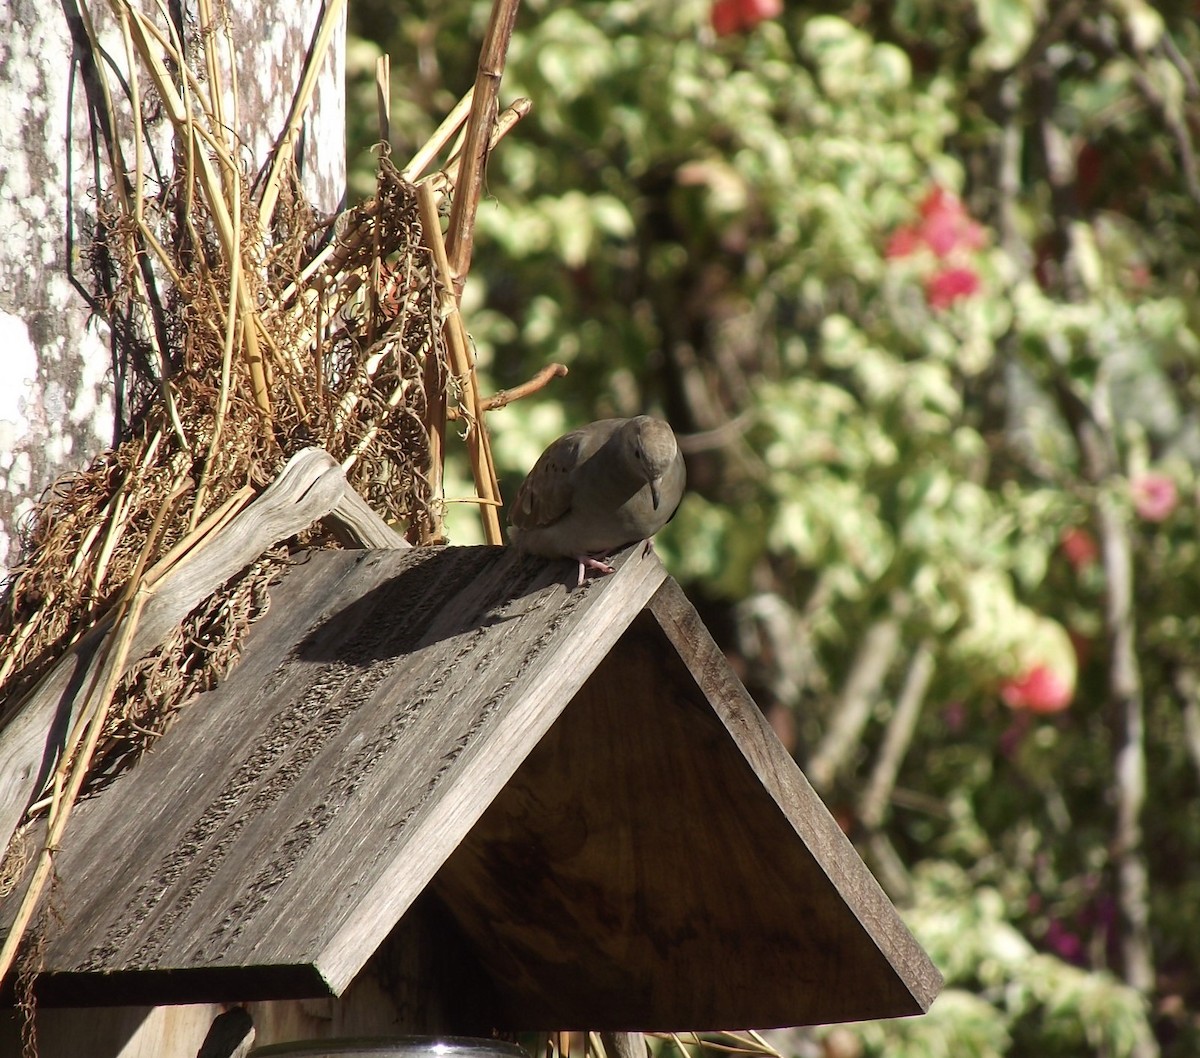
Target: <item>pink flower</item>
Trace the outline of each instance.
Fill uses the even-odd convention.
[[[978,276],[972,269],[957,266],[943,269],[928,278],[925,283],[925,292],[927,303],[935,310],[943,310],[960,298],[969,296],[979,291],[980,281]]]
[[[762,21],[777,17],[783,13],[783,0],[715,0],[710,10],[710,19],[715,33],[719,36],[726,36],[751,29]]]
[[[1178,505],[1178,490],[1173,480],[1164,474],[1157,472],[1146,472],[1131,480],[1131,489],[1134,507],[1139,517],[1148,522],[1162,522],[1170,516]]]
[[[944,259],[956,251],[975,251],[983,246],[985,239],[984,228],[971,218],[958,196],[934,185],[919,205],[920,221],[915,225],[902,225],[892,234],[885,252],[888,259],[909,256],[924,247],[932,251],[935,256]]]
[[[885,248],[885,256],[889,259],[905,258],[927,249],[939,263],[934,272],[925,278],[924,286],[927,303],[935,310],[943,310],[960,298],[975,294],[980,288],[979,274],[967,264],[971,254],[980,249],[985,241],[985,229],[971,218],[958,196],[935,185],[924,197],[918,207],[919,219],[917,223],[902,225],[894,230]]]
[[[1001,698],[1009,707],[1018,710],[1024,709],[1035,713],[1046,714],[1062,711],[1070,704],[1073,694],[1073,688],[1068,681],[1043,664],[1036,664],[1019,676],[1004,681],[999,688]]]
[[[1099,547],[1094,537],[1087,529],[1080,527],[1069,527],[1062,532],[1060,539],[1060,547],[1064,556],[1077,573],[1081,573],[1095,564],[1099,556]]]
[[[951,701],[944,706],[942,712],[942,721],[949,732],[956,734],[964,732],[967,726],[969,717],[965,704],[960,701]]]
[[[911,225],[903,225],[895,230],[889,240],[884,254],[888,259],[902,258],[917,252],[924,243],[919,229]]]
[[[970,217],[960,199],[952,193],[936,186],[931,189],[919,207],[922,218],[921,233],[925,242],[937,256],[944,257],[959,248],[970,251],[978,250],[984,243],[984,232],[982,227]]]
[[[1057,919],[1052,919],[1048,924],[1045,935],[1046,945],[1056,954],[1065,961],[1082,965],[1084,960],[1085,952],[1083,941],[1078,935]]]

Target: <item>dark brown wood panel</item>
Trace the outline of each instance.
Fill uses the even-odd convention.
[[[488,963],[515,1026],[680,1030],[794,1025],[915,1014],[929,1007],[941,979],[733,674],[682,594],[670,581],[595,673],[440,872],[434,884]]]

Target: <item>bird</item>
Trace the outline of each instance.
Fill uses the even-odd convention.
[[[662,419],[642,415],[631,418],[612,418],[595,421],[564,434],[547,447],[519,487],[509,514],[511,543],[520,551],[537,556],[573,558],[579,565],[578,586],[582,586],[589,568],[601,575],[611,574],[615,569],[602,559],[630,544],[649,540],[672,518],[683,496],[686,476],[684,461],[671,426]]]

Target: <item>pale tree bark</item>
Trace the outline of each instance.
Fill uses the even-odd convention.
[[[892,600],[889,615],[874,622],[864,632],[825,732],[805,765],[805,774],[820,793],[828,791],[839,774],[849,767],[878,700],[884,683],[892,667],[901,644],[902,620],[908,609],[906,601],[897,595]]]
[[[1106,381],[1097,382],[1089,405],[1062,381],[1056,386],[1060,407],[1076,439],[1086,480],[1097,492],[1096,512],[1106,584],[1104,617],[1108,654],[1108,691],[1113,712],[1116,753],[1114,764],[1114,795],[1116,815],[1111,852],[1116,874],[1118,907],[1121,921],[1122,975],[1126,983],[1147,996],[1153,995],[1156,979],[1150,925],[1150,878],[1145,853],[1142,819],[1146,807],[1147,781],[1145,700],[1137,651],[1136,592],[1129,513],[1123,510],[1113,494],[1119,465],[1114,414]],[[1157,1058],[1161,1050],[1153,1037],[1136,1041],[1131,1058]]]
[[[63,472],[84,466],[95,453],[115,442],[127,417],[128,361],[88,302],[94,292],[88,258],[100,197],[111,185],[110,156],[104,145],[104,108],[85,26],[90,17],[105,52],[110,84],[129,84],[125,51],[107,0],[63,0],[57,5],[28,0],[0,0],[5,31],[0,37],[0,523],[0,577],[19,559],[19,524],[46,487]],[[265,165],[286,119],[322,10],[322,0],[228,0],[211,6],[231,19],[240,102],[227,118],[243,146],[241,156],[250,174]],[[344,187],[344,9],[295,148],[297,168],[308,197],[319,211],[333,212],[340,206]],[[150,181],[169,180],[173,163],[168,124],[143,91],[141,109],[146,131],[145,168]],[[180,33],[202,67],[196,0],[167,5]],[[113,99],[124,156],[134,159],[128,96]],[[160,10],[146,0],[145,11]]]

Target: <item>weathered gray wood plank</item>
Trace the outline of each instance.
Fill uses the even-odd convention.
[[[182,559],[154,588],[141,616],[125,663],[128,669],[158,645],[195,606],[270,547],[332,514],[349,535],[377,548],[409,546],[349,487],[340,466],[322,449],[304,449],[289,461],[277,480],[213,538]],[[21,703],[6,703],[8,716],[0,730],[0,839],[6,846],[33,796],[39,791],[53,765],[63,738],[80,706],[81,692],[92,684],[104,640],[111,632],[111,622],[105,619],[72,648]]]
[[[473,983],[461,953],[456,952],[454,926],[428,893],[410,912],[343,996],[243,1003],[231,1010],[226,1003],[67,1009],[39,1004],[32,1013],[37,1027],[37,1058],[203,1058],[219,1032],[227,1045],[242,1039],[252,1023],[255,1047],[300,1040],[459,1034],[487,1035],[490,1031],[488,996],[470,988]],[[22,1014],[0,1010],[0,1056],[22,1055]]]
[[[134,988],[146,1000],[262,999],[343,992],[422,893],[446,908],[465,950],[477,952],[486,978],[479,987],[490,1027],[622,1030],[787,1025],[920,1013],[933,999],[941,980],[744,691],[686,599],[654,558],[631,548],[615,574],[574,592],[572,564],[528,559],[498,547],[322,554],[290,571],[235,671],[222,687],[196,701],[146,761],[79,812],[58,859],[60,931],[49,936],[39,992],[44,1002],[117,1003]]]
[[[220,998],[342,991],[665,577],[657,558],[630,553],[616,575],[569,592],[570,564],[530,560],[498,547],[399,552],[325,552],[290,574],[252,635],[245,657],[222,687],[194,702],[149,757],[95,801],[81,806],[59,856],[56,903],[69,918],[46,949],[46,998],[111,1002],[134,979],[145,996],[168,988],[174,998]]]

